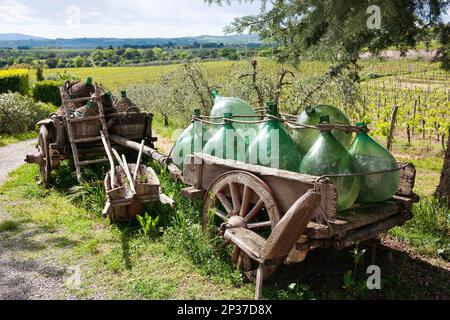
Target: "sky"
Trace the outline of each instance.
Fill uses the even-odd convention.
[[[49,38],[105,37],[128,38],[175,37],[207,35],[223,35],[223,29],[236,17],[258,13],[260,4],[258,0],[253,4],[244,3],[221,7],[217,5],[210,6],[202,0],[82,0],[38,0],[0,0],[0,33],[18,33]]]
[[[177,37],[205,35],[222,35],[224,27],[228,25],[236,17],[255,14],[259,11],[260,1],[255,1],[251,3],[235,3],[231,6],[208,5],[202,0],[80,0],[0,0],[0,33],[18,33],[49,38],[107,37],[124,38]],[[448,13],[444,20],[450,21],[450,17]]]

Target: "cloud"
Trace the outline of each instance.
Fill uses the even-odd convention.
[[[58,1],[52,0],[33,1],[29,0],[0,0],[0,4],[7,9],[8,19],[2,19],[2,13],[0,13],[0,26],[3,30],[4,25],[22,24],[21,28],[15,26],[15,30],[30,30],[25,33],[55,38],[54,37],[168,37],[207,34],[223,34],[223,28],[231,22],[234,17],[256,13],[259,8],[259,1],[251,4],[245,3],[221,7],[216,5],[210,6],[201,0],[130,0],[126,2],[122,0],[62,0]],[[79,8],[79,26],[75,29],[72,22],[77,20],[74,10],[68,11],[69,6]]]
[[[18,24],[30,23],[35,22],[39,22],[39,19],[33,17],[34,12],[30,7],[23,4],[17,1],[11,0],[0,0],[0,19],[3,23]]]

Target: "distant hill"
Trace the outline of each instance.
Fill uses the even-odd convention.
[[[198,44],[204,45],[213,43],[222,44],[226,46],[239,45],[259,45],[261,41],[258,35],[241,35],[219,36],[211,36],[207,35],[195,37],[167,38],[86,38],[64,39],[48,39],[15,34],[15,38],[10,34],[0,34],[0,47],[29,47],[34,48],[38,47],[47,48],[86,49],[95,48],[100,46],[105,48],[111,46],[115,47],[124,46],[165,46],[169,44],[183,46]]]
[[[33,36],[29,35],[22,34],[18,33],[0,33],[0,41],[18,41],[37,40],[47,40],[46,38]]]

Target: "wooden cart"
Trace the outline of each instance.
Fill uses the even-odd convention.
[[[369,205],[357,205],[343,213],[337,212],[337,192],[330,180],[296,173],[221,159],[203,154],[197,154],[186,157],[183,176],[184,182],[191,186],[182,190],[182,194],[188,198],[203,198],[202,223],[204,230],[218,237],[221,247],[232,243],[231,261],[243,270],[249,279],[257,281],[256,298],[260,298],[262,281],[272,274],[280,263],[295,263],[303,261],[309,251],[321,247],[331,247],[342,249],[363,241],[375,238],[382,233],[395,226],[399,226],[412,217],[412,204],[420,200],[413,192],[416,171],[413,165],[402,166],[400,186],[398,192],[391,200]]]
[[[95,93],[90,97],[70,99],[61,87],[61,93],[64,114],[53,113],[48,119],[40,121],[37,125],[40,127],[36,154],[27,156],[25,160],[28,163],[35,163],[39,165],[41,178],[45,186],[49,186],[51,178],[51,171],[59,166],[60,162],[67,159],[72,160],[75,166],[78,180],[82,182],[80,166],[90,165],[104,162],[108,162],[101,139],[100,130],[104,133],[108,144],[121,150],[120,146],[110,143],[109,133],[113,134],[130,132],[130,136],[124,136],[131,141],[140,141],[144,138],[148,145],[152,146],[156,139],[152,137],[152,121],[153,115],[149,113],[105,115],[102,103],[104,92],[95,84]],[[69,103],[84,103],[91,100],[98,105],[98,115],[84,118],[73,118],[68,107]]]

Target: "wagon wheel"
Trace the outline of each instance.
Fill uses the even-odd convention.
[[[257,264],[245,253],[236,246],[223,239],[224,227],[226,223],[231,224],[237,227],[243,227],[251,230],[257,233],[262,237],[267,238],[280,219],[280,215],[277,206],[270,189],[266,183],[256,176],[247,172],[241,171],[233,171],[222,175],[215,180],[209,189],[204,200],[202,212],[202,222],[203,230],[213,237],[218,239],[218,246],[222,248],[230,244],[231,259],[232,263],[236,265],[238,269],[243,270],[250,281],[254,281],[256,277]],[[264,274],[267,278],[276,270],[277,265],[267,266]]]
[[[40,174],[43,183],[46,188],[48,188],[50,184],[51,176],[51,163],[49,147],[49,134],[47,129],[45,126],[41,126],[39,135],[38,140],[38,145],[37,147],[39,152],[42,156],[42,160],[39,165],[40,167]]]

